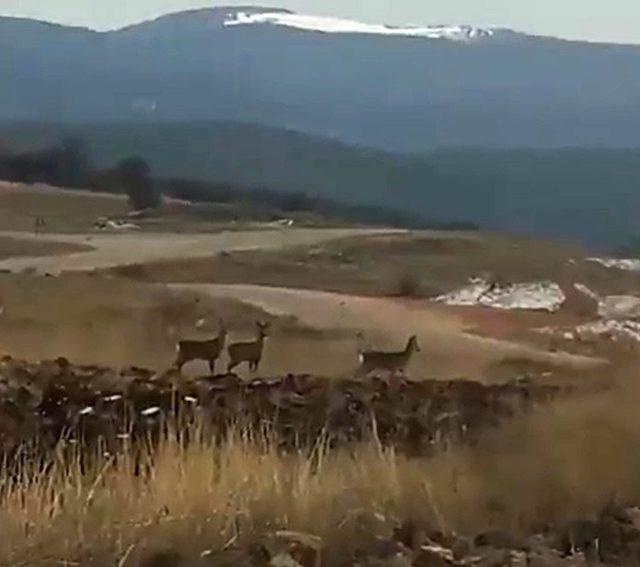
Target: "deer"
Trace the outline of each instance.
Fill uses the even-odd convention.
[[[244,362],[248,363],[249,369],[252,372],[257,370],[262,358],[263,348],[269,325],[268,323],[256,321],[257,332],[256,339],[250,342],[241,342],[230,344],[228,348],[229,360],[227,371],[229,373],[236,367]]]
[[[369,350],[361,351],[359,355],[360,366],[358,370],[359,375],[366,375],[375,370],[385,370],[394,373],[404,373],[406,367],[409,363],[414,353],[421,350],[418,344],[416,335],[410,337],[404,350],[399,352],[386,352]]]
[[[220,329],[218,336],[210,340],[199,341],[195,340],[181,340],[176,344],[177,357],[174,365],[181,371],[183,366],[190,361],[199,360],[208,361],[211,374],[215,374],[215,365],[226,344],[227,334],[227,329],[222,319],[219,323]]]

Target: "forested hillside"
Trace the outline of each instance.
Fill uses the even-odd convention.
[[[98,166],[107,167],[133,153],[144,157],[158,176],[210,181],[318,196],[346,203],[374,205],[410,212],[423,218],[473,222],[487,228],[583,239],[593,245],[618,248],[640,233],[640,149],[588,149],[574,148],[547,150],[533,149],[495,150],[472,148],[449,148],[421,155],[400,155],[282,130],[238,123],[217,122],[200,124],[64,125],[5,124],[0,126],[0,144],[17,149],[37,148],[71,136],[83,140]]]

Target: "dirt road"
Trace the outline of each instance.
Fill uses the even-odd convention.
[[[318,329],[349,329],[363,331],[366,347],[401,349],[409,336],[413,334],[418,336],[421,350],[412,363],[413,374],[426,378],[443,378],[478,377],[491,378],[484,372],[494,364],[506,358],[521,358],[554,365],[569,366],[576,369],[592,368],[606,361],[561,352],[551,353],[518,343],[466,334],[463,321],[446,308],[433,305],[424,300],[409,301],[381,298],[357,297],[316,291],[243,285],[180,284],[171,286],[174,290],[195,292],[212,296],[234,298],[261,308],[275,315],[289,315],[298,318],[300,322]],[[315,357],[335,357],[333,368],[348,372],[353,369],[359,341],[354,334],[350,345],[328,345],[323,352],[316,352]],[[298,353],[294,351],[289,354],[295,359]]]
[[[530,346],[503,340],[482,338],[465,332],[465,324],[453,310],[424,301],[405,301],[382,298],[363,298],[316,291],[243,285],[190,284],[170,286],[177,291],[194,291],[212,296],[234,298],[257,306],[273,314],[294,316],[303,323],[321,330],[336,329],[363,330],[366,347],[401,349],[410,334],[418,335],[422,350],[412,363],[414,373],[423,377],[456,378],[464,376],[488,377],[492,366],[507,358],[521,358],[539,362],[579,368],[593,367],[603,361],[564,353],[550,353]],[[372,234],[380,231],[361,229],[267,229],[213,234],[161,234],[139,233],[83,235],[37,235],[26,233],[0,232],[0,236],[90,245],[92,250],[62,255],[33,258],[11,258],[0,262],[0,270],[19,272],[29,269],[38,273],[58,274],[65,271],[83,271],[169,259],[209,256],[223,251],[257,249],[275,249],[297,245],[310,245],[359,234]],[[267,368],[277,371],[314,371],[320,360],[323,371],[332,374],[352,371],[360,344],[353,331],[353,340],[326,340],[322,345],[303,337],[294,341],[274,338],[267,357]]]
[[[86,271],[147,262],[195,257],[206,257],[226,251],[258,249],[276,249],[292,246],[317,244],[336,239],[356,235],[374,234],[387,231],[372,229],[328,229],[295,228],[291,229],[270,229],[246,231],[225,231],[213,234],[130,233],[116,234],[38,234],[24,232],[0,232],[0,236],[23,239],[85,245],[92,246],[92,250],[58,256],[26,257],[11,258],[0,262],[0,270],[15,272],[30,270],[40,273],[58,274],[65,271]]]

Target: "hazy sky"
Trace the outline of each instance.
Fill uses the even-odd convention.
[[[87,0],[0,0],[0,15],[24,16],[101,29],[109,29],[152,18],[165,13],[192,8],[216,5],[249,4],[284,7],[300,12],[353,18],[374,23],[405,24],[465,23],[479,25],[503,26],[534,33],[592,40],[624,42],[640,44],[640,0],[252,0],[237,2],[229,0]]]

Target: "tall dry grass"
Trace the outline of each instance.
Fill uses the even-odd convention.
[[[116,564],[128,552],[132,560],[150,550],[168,548],[196,557],[205,550],[219,548],[255,535],[280,529],[293,529],[312,533],[347,547],[364,513],[377,514],[378,520],[412,507],[417,498],[427,502],[426,484],[418,463],[411,463],[389,450],[369,443],[351,451],[328,451],[323,443],[295,454],[281,454],[273,440],[235,433],[219,443],[203,439],[186,445],[174,434],[164,438],[153,454],[147,454],[141,475],[134,474],[134,453],[125,451],[119,458],[109,457],[98,459],[89,471],[82,471],[79,458],[59,459],[46,472],[36,473],[27,469],[15,479],[5,477],[2,481],[2,511],[0,515],[0,563],[82,561],[97,558],[105,563]],[[427,507],[422,513],[426,516],[431,513]]]
[[[53,564],[64,561],[133,565],[149,551],[169,548],[187,557],[197,557],[204,551],[242,543],[264,533],[283,529],[307,532],[324,538],[329,556],[343,556],[377,535],[389,535],[394,524],[407,518],[439,530],[451,530],[472,534],[489,529],[500,529],[522,535],[547,526],[561,526],[575,518],[590,518],[614,498],[619,502],[640,502],[640,427],[635,412],[637,398],[625,391],[563,402],[515,422],[488,437],[480,447],[449,452],[430,459],[409,459],[373,440],[348,449],[328,449],[324,442],[292,454],[284,454],[270,437],[237,432],[220,441],[202,436],[185,445],[174,431],[161,440],[153,454],[147,454],[137,474],[131,450],[117,456],[99,456],[91,467],[83,469],[77,454],[56,459],[44,473],[27,466],[17,475],[1,479],[0,564]]]

